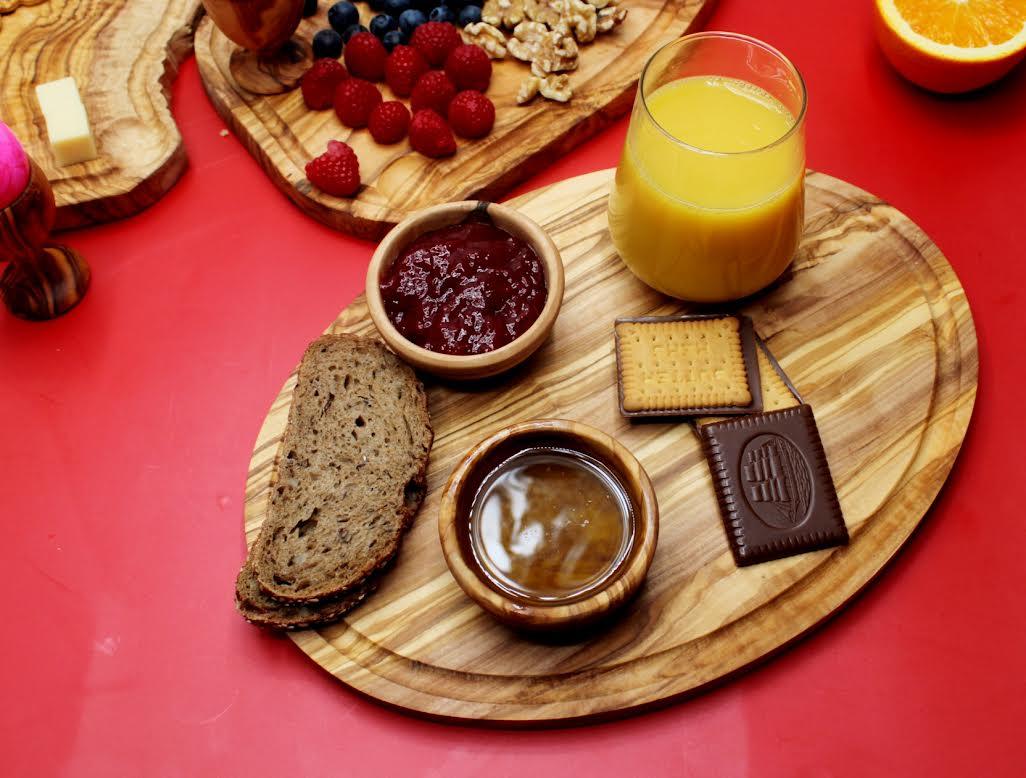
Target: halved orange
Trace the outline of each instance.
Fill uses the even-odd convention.
[[[885,55],[898,71],[912,82],[930,90],[948,93],[963,92],[981,87],[1005,75],[1026,53],[1026,0],[875,0],[877,37]]]

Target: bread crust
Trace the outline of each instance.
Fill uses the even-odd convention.
[[[376,339],[346,334],[321,336],[308,347],[302,360],[286,430],[275,458],[266,520],[251,554],[252,569],[261,590],[270,599],[285,604],[306,605],[336,601],[360,594],[367,579],[392,561],[425,495],[427,463],[433,438],[425,389],[412,370]],[[256,617],[254,607],[246,611]]]
[[[271,598],[260,588],[253,565],[247,560],[237,577],[235,602],[237,610],[250,623],[260,626],[283,630],[298,630],[323,625],[337,620],[354,608],[369,594],[377,588],[378,576],[371,576],[336,600],[326,600],[320,603],[302,604],[287,604]]]

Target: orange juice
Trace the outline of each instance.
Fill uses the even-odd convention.
[[[793,113],[769,92],[747,81],[716,75],[699,75],[672,80],[638,97],[609,204],[610,234],[624,262],[644,282],[667,295],[699,302],[727,301],[752,294],[775,280],[790,263],[802,232],[804,195],[804,137]]]

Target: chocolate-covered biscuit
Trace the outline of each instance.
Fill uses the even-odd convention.
[[[801,404],[797,407],[723,420],[700,427],[700,436],[709,461],[727,535],[737,564],[743,566],[847,543],[848,535],[811,407]]]

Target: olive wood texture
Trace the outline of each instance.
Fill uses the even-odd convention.
[[[230,55],[229,69],[237,85],[248,92],[264,95],[280,94],[295,88],[304,73],[312,64],[313,56],[310,44],[303,40],[291,38],[300,21],[305,0],[202,0],[206,12],[221,32],[238,46]]]
[[[428,472],[428,494],[391,571],[373,596],[335,625],[290,636],[303,651],[344,683],[389,705],[439,718],[533,723],[609,716],[658,703],[702,688],[772,654],[823,621],[864,587],[908,539],[941,489],[969,425],[976,392],[978,367],[976,337],[966,297],[952,268],[929,238],[903,214],[864,191],[820,173],[808,174],[806,231],[792,268],[775,286],[741,306],[814,412],[851,539],[849,545],[742,568],[735,566],[720,517],[711,474],[697,437],[685,423],[629,423],[617,410],[612,328],[615,317],[678,314],[687,308],[645,287],[619,261],[607,232],[606,204],[612,173],[603,170],[526,194],[508,203],[542,224],[562,250],[568,291],[550,339],[530,360],[500,380],[465,388],[428,383],[435,440]],[[660,514],[659,546],[642,590],[614,621],[561,644],[524,637],[499,624],[464,595],[445,566],[435,527],[441,491],[450,473],[471,446],[505,425],[536,418],[560,418],[587,423],[614,436],[639,459],[656,488]],[[294,372],[272,405],[255,444],[246,491],[245,532],[251,544],[264,518],[272,464],[288,415],[295,379]],[[330,330],[374,334],[363,298],[345,308]]]
[[[456,581],[467,594],[498,619],[511,627],[535,630],[564,630],[599,621],[624,605],[639,589],[651,564],[656,548],[659,524],[657,499],[650,479],[634,455],[614,438],[589,425],[563,420],[540,420],[515,424],[500,430],[473,448],[454,470],[442,493],[438,521],[439,538],[444,556]],[[631,550],[601,589],[569,602],[544,604],[512,597],[486,582],[488,578],[474,557],[469,535],[470,517],[475,497],[482,483],[492,470],[519,451],[537,446],[556,447],[583,452],[604,464],[617,477],[632,508]]]
[[[564,294],[564,271],[558,248],[545,231],[535,222],[513,209],[483,201],[460,201],[431,207],[412,215],[395,227],[380,243],[371,259],[366,278],[365,295],[369,313],[380,334],[392,350],[417,369],[450,379],[463,380],[490,377],[510,369],[525,360],[539,348],[548,336],[556,320]],[[411,242],[425,233],[462,222],[472,212],[482,208],[498,227],[523,240],[533,248],[543,266],[547,292],[546,302],[536,321],[518,339],[489,353],[463,356],[441,354],[427,350],[407,340],[392,324],[385,310],[380,291],[380,283],[401,251]]]
[[[0,15],[12,14],[17,8],[37,5],[48,0],[0,0]]]
[[[42,4],[23,6],[0,19],[0,116],[11,127],[31,157],[37,161],[52,184],[57,207],[57,230],[126,217],[152,204],[172,187],[186,167],[186,154],[169,109],[169,89],[181,62],[191,50],[193,24],[200,10],[200,0],[51,0]],[[94,160],[63,167],[56,165],[34,86],[66,76],[73,76],[84,102],[100,155]]]
[[[10,205],[0,211],[0,261],[10,262],[0,277],[0,298],[9,310],[19,317],[32,320],[45,320],[54,318],[73,308],[86,293],[90,280],[90,268],[72,248],[47,242],[56,217],[55,200],[44,171],[33,161],[30,168],[30,177],[24,190]]]
[[[270,54],[262,55],[237,47],[232,53],[230,60],[230,70],[237,84],[244,89],[255,94],[266,95],[282,94],[296,88],[301,81],[303,75],[310,67],[314,59],[311,45],[305,41],[295,38],[288,41],[278,50]]]
[[[625,23],[581,49],[579,69],[570,74],[575,93],[569,104],[559,104],[539,97],[526,106],[517,106],[515,99],[520,82],[530,73],[527,65],[512,58],[493,62],[493,75],[488,94],[496,106],[496,124],[488,137],[475,141],[457,139],[458,151],[453,157],[433,160],[411,150],[408,140],[388,146],[375,143],[366,129],[351,130],[343,125],[332,110],[312,111],[307,108],[299,91],[264,98],[239,89],[229,67],[234,45],[206,18],[197,28],[195,48],[202,81],[214,107],[271,178],[274,184],[304,212],[326,225],[361,237],[377,239],[409,214],[437,203],[473,199],[495,199],[630,110],[639,74],[646,60],[660,45],[698,26],[712,5],[712,0],[632,0]],[[358,154],[363,186],[354,198],[337,198],[314,189],[306,178],[305,164],[324,152],[331,139],[347,141]],[[309,41],[317,30],[326,27],[327,2],[323,2],[317,15],[302,21],[296,36]],[[373,14],[365,4],[359,4],[364,24]],[[387,86],[381,85],[385,100],[395,99]]]

